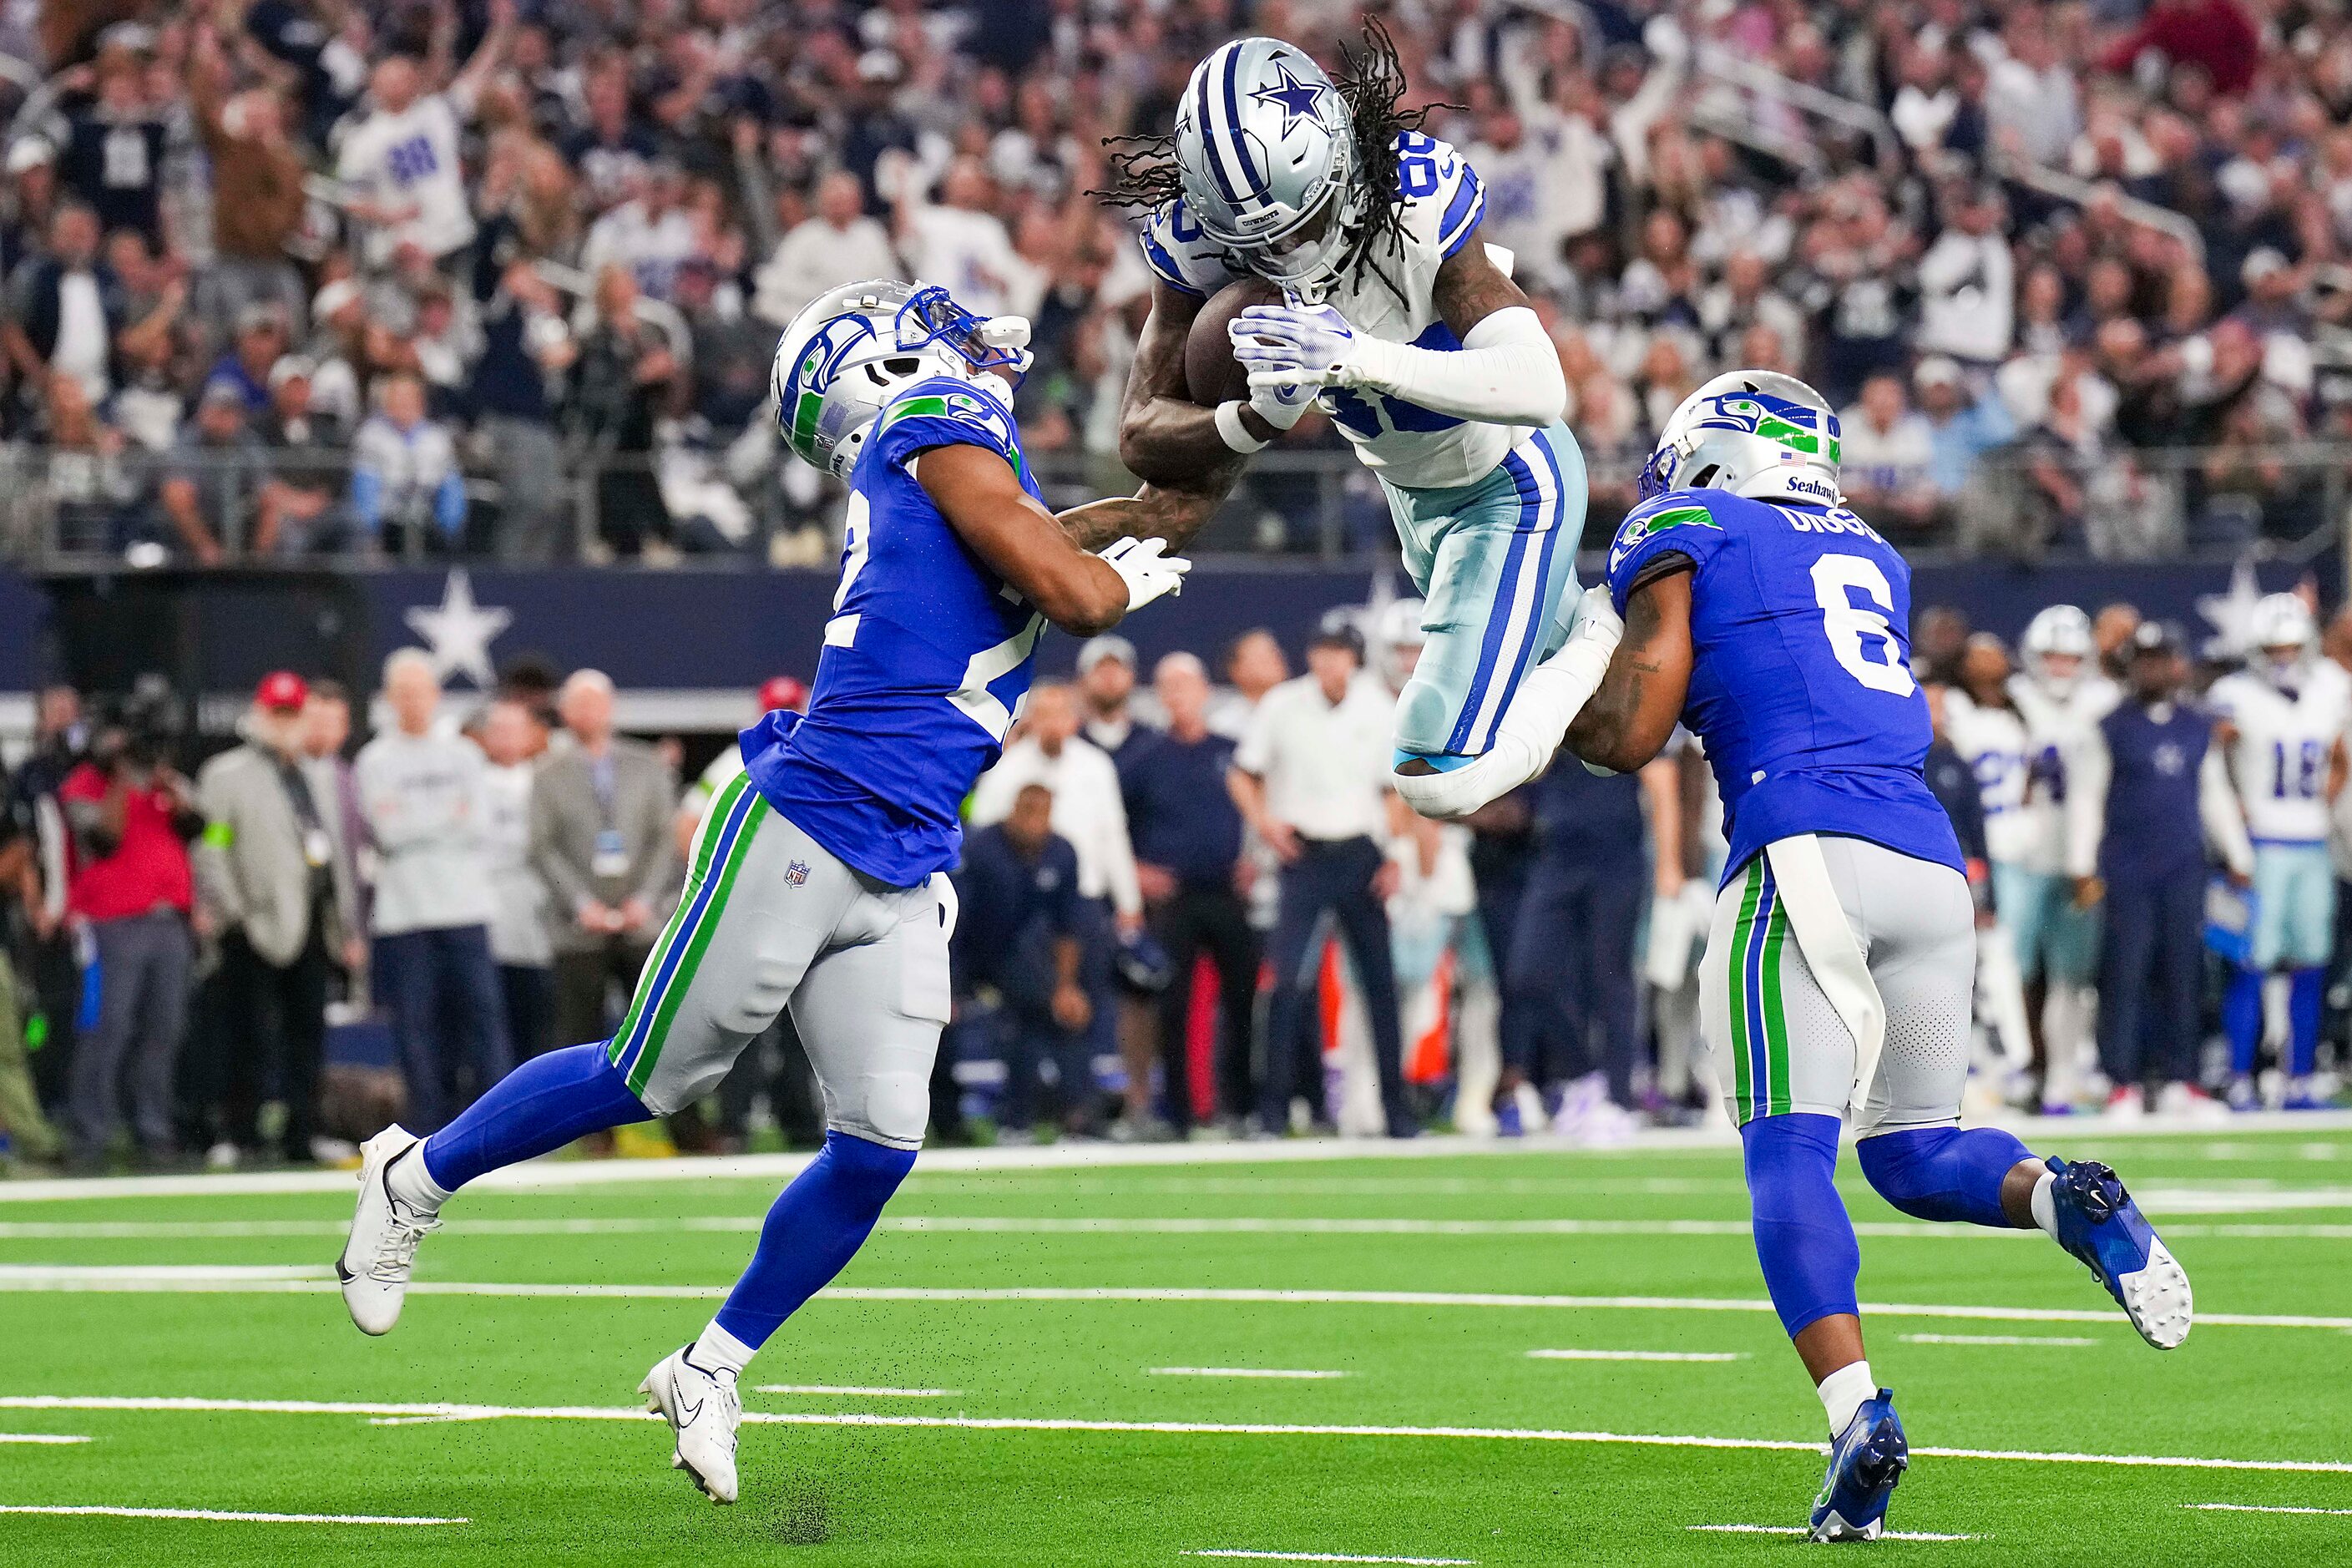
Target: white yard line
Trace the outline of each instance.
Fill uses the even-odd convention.
[[[1123,1287],[827,1287],[818,1300],[928,1302],[1095,1302],[1353,1305],[1496,1309],[1688,1310],[1770,1314],[1776,1310],[1769,1300],[1630,1296],[1584,1296],[1387,1290]],[[285,1266],[280,1278],[191,1267],[171,1270],[93,1268],[81,1266],[0,1264],[0,1292],[314,1294],[339,1290],[328,1266]],[[547,1283],[425,1280],[411,1284],[408,1294],[529,1299],[708,1300],[724,1298],[731,1285],[674,1285],[588,1282]],[[2114,1323],[2119,1319],[2114,1309],[2052,1309],[1944,1304],[1867,1302],[1861,1309],[1865,1315],[2006,1321]],[[2309,1329],[2352,1331],[2352,1316],[2200,1312],[2200,1326]]]
[[[754,1384],[755,1392],[799,1395],[826,1395],[897,1398],[935,1398],[957,1396],[961,1391],[943,1388],[908,1388],[847,1385],[794,1384]]]
[[[1477,1568],[1478,1560],[1404,1556],[1368,1555],[1232,1549],[1183,1550],[1181,1555],[1208,1558],[1336,1563],[1416,1565],[1420,1568]]]
[[[1749,1352],[1692,1352],[1581,1349],[1535,1349],[1525,1352],[1528,1358],[1543,1360],[1666,1363],[1728,1363],[1750,1359]]]
[[[1736,1149],[1737,1137],[1728,1129],[1643,1130],[1629,1145],[1608,1151],[1569,1151],[1549,1139],[1483,1140],[1448,1134],[1409,1140],[1362,1139],[1302,1140],[1267,1143],[1086,1144],[936,1150],[925,1153],[921,1169],[931,1174],[1129,1167],[1285,1165],[1338,1161],[1415,1161],[1466,1155],[1542,1155],[1573,1160],[1580,1168],[1603,1170],[1661,1154]],[[809,1163],[813,1154],[759,1154],[635,1161],[547,1158],[484,1175],[469,1186],[542,1189],[684,1181],[789,1179]],[[52,1179],[0,1184],[0,1203],[86,1198],[351,1192],[353,1177],[341,1171],[290,1171],[190,1175]],[[2104,1142],[2213,1133],[2210,1122],[2151,1116],[2126,1127],[2084,1118],[2009,1118],[1993,1121],[2021,1133],[2061,1132],[2073,1141]],[[2231,1119],[2231,1134],[2290,1131],[2315,1134],[2352,1132],[2352,1111],[2250,1113]]]
[[[1813,1441],[1549,1429],[1441,1426],[1287,1424],[922,1415],[875,1413],[746,1412],[746,1425],[1180,1435],[1342,1436],[1568,1443],[1822,1454],[1825,1445]],[[219,1399],[186,1396],[119,1396],[0,1395],[0,1408],[178,1413],[236,1413],[483,1419],[654,1421],[661,1418],[636,1406],[509,1406],[441,1403]],[[1910,1452],[1923,1457],[2123,1467],[2352,1475],[2352,1461],[2238,1458],[1915,1447]]]
[[[1807,1527],[1752,1524],[1697,1524],[1685,1527],[1689,1531],[1711,1532],[1800,1536],[1807,1533]],[[1922,1542],[1957,1542],[1985,1539],[1975,1535],[1886,1531],[1876,1539]]]
[[[86,1444],[93,1441],[89,1436],[70,1435],[0,1433],[0,1445],[65,1446]]]
[[[1334,1380],[1352,1375],[1346,1371],[1303,1369],[1188,1367],[1166,1366],[1145,1369],[1150,1375],[1246,1379],[1294,1380]]]
[[[2205,1511],[2246,1512],[2252,1513],[2352,1517],[2352,1509],[2333,1509],[2302,1506],[2263,1505],[2250,1505],[2221,1502],[2179,1504],[2183,1510]]]
[[[464,1525],[472,1522],[467,1518],[320,1514],[85,1505],[0,1505],[0,1514],[98,1516],[120,1518],[276,1523],[404,1526]]]
[[[2101,1344],[2102,1341],[2092,1337],[1945,1334],[1939,1333],[1906,1333],[1899,1337],[1906,1343],[1928,1344],[2063,1347],[2090,1347]]]

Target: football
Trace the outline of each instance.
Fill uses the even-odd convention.
[[[1243,310],[1255,305],[1279,303],[1282,296],[1278,286],[1257,278],[1245,278],[1227,285],[1205,303],[1192,324],[1185,348],[1186,385],[1193,402],[1211,408],[1229,400],[1246,400],[1249,395],[1247,374],[1234,357],[1226,324]]]

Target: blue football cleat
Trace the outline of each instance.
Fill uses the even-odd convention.
[[[2176,1349],[2188,1336],[2193,1319],[2192,1291],[2186,1272],[2164,1246],[2114,1172],[2105,1164],[2088,1161],[2069,1163],[2053,1156],[2045,1162],[2055,1176],[2053,1194],[2059,1243],[2089,1268],[2126,1311],[2136,1329],[2152,1347]]]
[[[1810,1539],[1818,1542],[1875,1540],[1881,1535],[1891,1494],[1908,1466],[1907,1442],[1889,1389],[1881,1388],[1874,1398],[1864,1402],[1832,1446],[1825,1479],[1810,1515]]]

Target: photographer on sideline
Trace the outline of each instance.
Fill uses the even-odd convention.
[[[171,766],[169,733],[155,705],[134,700],[120,721],[100,731],[88,759],[70,772],[58,791],[72,841],[68,917],[89,931],[100,996],[98,1029],[79,1041],[70,1069],[71,1160],[76,1170],[97,1170],[107,1159],[127,1086],[140,1161],[148,1165],[168,1164],[178,1158],[173,1130],[173,1078],[184,1031],[194,951],[191,933],[192,871],[187,845],[204,827],[188,782]]]

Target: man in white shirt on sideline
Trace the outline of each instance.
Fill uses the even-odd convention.
[[[472,58],[443,92],[425,91],[425,63],[409,54],[392,54],[376,62],[370,76],[367,115],[344,132],[338,151],[336,177],[354,190],[351,212],[367,225],[366,258],[371,267],[383,267],[404,247],[414,246],[437,262],[469,246],[477,234],[460,165],[460,127],[472,114],[480,88],[498,63],[514,27],[513,0],[490,0],[488,29]]]
[[[480,834],[488,868],[493,910],[488,935],[497,968],[512,1049],[519,1061],[551,1047],[553,941],[546,889],[530,861],[530,806],[537,758],[545,751],[548,738],[542,722],[525,702],[504,697],[492,702],[482,719],[478,739],[486,756]]]
[[[1390,1136],[1410,1137],[1418,1131],[1403,1089],[1399,1001],[1385,902],[1397,885],[1397,869],[1385,855],[1394,704],[1380,682],[1361,671],[1360,638],[1350,629],[1319,633],[1307,650],[1308,673],[1267,691],[1236,752],[1229,785],[1244,819],[1280,860],[1278,910],[1269,952],[1273,979],[1258,1135],[1278,1137],[1287,1129],[1291,1100],[1309,1074],[1319,1079],[1319,1062],[1298,1062],[1301,1027],[1313,978],[1307,965],[1324,914],[1330,914],[1351,959],[1368,1016]],[[1319,1107],[1319,1081],[1308,1098]]]
[[[354,767],[362,811],[380,856],[372,910],[376,987],[390,1004],[408,1096],[407,1122],[438,1126],[504,1075],[512,1063],[502,1000],[488,929],[495,911],[482,831],[487,762],[476,744],[436,723],[441,690],[439,674],[422,649],[395,650],[384,666],[384,696],[396,722],[362,749]],[[470,1085],[459,1080],[460,1061],[473,1070]]]

